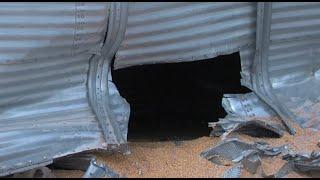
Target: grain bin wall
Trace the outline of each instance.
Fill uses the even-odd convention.
[[[119,3],[86,3],[82,2],[76,3],[21,3],[8,3],[2,2],[0,6],[0,129],[0,176],[25,170],[50,163],[54,159],[69,154],[91,149],[106,148],[106,144],[111,144],[111,140],[106,138],[105,133],[101,128],[101,124],[93,110],[88,94],[89,69],[93,69],[89,65],[91,59],[100,55],[106,37],[108,24],[111,16],[117,17],[112,8],[121,11]],[[109,88],[113,105],[121,98],[112,84]],[[110,121],[105,119],[100,122]],[[99,59],[105,59],[102,55]],[[122,106],[114,108],[126,108]]]
[[[240,2],[225,2],[215,3],[209,2],[205,3],[185,2],[138,2],[129,4],[129,14],[127,28],[124,41],[123,41],[119,50],[116,55],[115,64],[115,69],[127,67],[135,65],[172,62],[192,61],[211,58],[221,55],[228,54],[238,51],[240,51],[242,62],[242,75],[246,84],[249,84],[249,68],[254,55],[256,16],[256,3]]]

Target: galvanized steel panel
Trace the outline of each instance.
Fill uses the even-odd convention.
[[[105,138],[96,115],[93,111],[88,96],[88,88],[89,62],[95,54],[99,54],[104,44],[110,11],[111,3],[56,3],[0,3],[0,10],[0,135],[0,176],[29,169],[38,166],[50,163],[52,159],[78,152],[91,149],[106,148],[108,143]],[[114,85],[109,83],[110,105],[111,110],[115,110],[115,118],[122,123],[123,117],[128,114],[127,107],[123,107],[123,102],[119,100],[120,96]],[[126,126],[121,128],[126,133]],[[114,18],[118,15],[113,14]]]
[[[304,126],[320,130],[320,95],[318,90],[320,86],[320,19],[320,2],[297,2],[293,3],[279,2],[272,3],[271,20],[263,24],[257,24],[257,4],[242,2],[201,3],[185,2],[153,2],[129,3],[129,17],[127,22],[127,7],[110,3],[0,3],[0,161],[0,176],[30,168],[50,163],[52,159],[73,153],[90,149],[105,148],[107,144],[125,143],[126,139],[129,111],[129,105],[120,95],[112,81],[109,69],[111,59],[121,43],[121,47],[116,54],[115,69],[144,64],[201,60],[240,51],[242,71],[242,84],[254,90],[256,94],[250,94],[250,104],[263,104],[263,108],[252,110],[251,115],[262,111],[276,113],[284,118],[289,111],[294,114],[294,120]],[[237,98],[231,99],[234,105],[243,100]],[[231,106],[241,114],[243,107]],[[123,35],[125,28],[126,32],[122,43]],[[260,29],[266,25],[268,29]],[[264,37],[266,42],[259,39]],[[256,93],[260,97],[257,101]],[[266,73],[263,67],[267,67]],[[261,58],[262,54],[267,56]]]
[[[320,82],[317,77],[320,67],[320,13],[320,3],[316,2],[297,2],[293,3],[283,2],[272,2],[270,33],[270,39],[268,51],[268,66],[271,84],[274,90],[273,91],[284,107],[288,108],[295,116],[293,119],[302,126],[319,130],[320,128],[320,113],[319,109],[320,99],[320,95],[319,90],[320,86]]]
[[[242,70],[242,84],[252,89],[252,73],[259,77],[258,71],[253,71],[252,64],[255,57],[256,27],[257,3],[233,2],[214,3],[170,2],[154,2],[152,3],[131,3],[129,7],[129,16],[125,39],[116,55],[115,64],[115,69],[144,64],[157,63],[189,61],[211,58],[223,54],[240,51]],[[278,95],[281,87],[292,86],[307,81],[311,78],[316,78],[309,82],[318,88],[319,70],[320,66],[318,42],[320,33],[319,8],[319,2],[299,2],[291,3],[281,2],[272,4],[270,35],[270,45],[268,49],[268,71],[266,75],[270,78],[270,88],[268,84],[258,97],[265,99],[266,103],[272,106],[284,119],[292,118],[287,108],[284,102],[292,102]],[[289,109],[299,108],[291,105]],[[318,96],[313,92],[307,92],[312,95]],[[261,83],[268,83],[264,79]],[[288,90],[283,90],[284,94]]]
[[[284,2],[272,3],[272,14],[271,35],[270,40],[271,42],[269,51],[269,66],[272,84],[276,87],[290,84],[302,81],[311,76],[316,70],[320,68],[320,60],[319,56],[320,44],[320,3],[316,2],[300,2],[292,3]]]
[[[243,77],[246,84],[249,84],[249,71],[253,55],[255,39],[256,3],[240,2],[221,2],[217,3],[211,2],[206,3],[184,2],[139,2],[139,3],[129,3],[129,14],[127,28],[124,41],[116,55],[115,64],[115,69],[136,65],[156,63],[191,61],[212,58],[220,55],[232,53],[246,48],[246,53],[241,53],[242,57]]]
[[[60,2],[48,3],[14,3],[1,3],[0,12],[1,17],[0,20],[0,63],[3,64],[23,60],[30,60],[40,58],[44,58],[56,56],[69,55],[90,51],[94,52],[100,48],[103,39],[105,35],[108,7],[108,3],[64,3]]]

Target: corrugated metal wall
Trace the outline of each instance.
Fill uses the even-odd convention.
[[[137,3],[130,3],[129,8],[129,14],[127,28],[125,38],[119,50],[116,55],[115,64],[115,69],[136,65],[153,63],[176,62],[206,59],[238,51],[241,49],[251,49],[244,53],[242,59],[243,70],[248,70],[252,60],[250,59],[253,55],[254,47],[251,47],[255,42],[256,3],[238,2],[203,3],[187,2],[139,2]]]
[[[281,86],[303,80],[312,74],[315,69],[320,67],[320,60],[319,56],[320,48],[320,2],[279,2],[277,3],[272,3],[272,14],[270,38],[269,65],[271,80],[274,86]]]
[[[0,3],[0,10],[0,129],[0,175],[7,174],[14,170],[47,161],[68,154],[101,147],[104,141],[98,122],[88,103],[87,90],[86,85],[90,58],[93,52],[99,49],[104,39],[107,25],[108,3],[58,3]]]
[[[256,20],[257,14],[257,4],[244,2],[199,3],[187,2],[144,2],[142,3],[130,3],[128,25],[124,41],[122,42],[120,50],[117,52],[115,62],[115,69],[144,64],[189,61],[212,58],[216,56],[233,52],[240,51],[242,67],[242,84],[248,87],[252,87],[250,74],[255,52]],[[298,83],[304,82],[320,73],[319,72],[320,64],[319,52],[320,19],[320,3],[316,2],[276,2],[272,4],[272,14],[270,36],[270,43],[268,61],[270,81],[273,87],[285,94],[285,89]],[[299,93],[295,92],[287,93],[300,99],[298,103],[294,103],[285,95],[281,99],[292,110],[304,101],[299,89]],[[310,97],[318,97],[317,93],[309,91]],[[313,87],[319,87],[316,80],[311,83]],[[278,91],[276,96],[283,96]],[[284,87],[283,91],[280,87]]]
[[[100,48],[100,44],[102,39],[105,35],[108,5],[99,3],[65,3],[59,2],[40,4],[42,3],[1,3],[0,12],[1,17],[0,20],[0,50],[1,54],[0,63],[8,63],[15,61],[39,58],[44,58],[62,55],[69,55],[84,52],[93,51]]]
[[[58,3],[0,3],[0,152],[0,176],[27,167],[29,168],[43,162],[48,162],[53,158],[68,154],[105,146],[102,132],[96,117],[89,104],[87,87],[89,62],[93,54],[99,54],[106,34],[110,3]],[[211,58],[224,54],[240,51],[242,67],[243,84],[250,87],[251,64],[254,58],[255,48],[257,7],[256,3],[236,2],[204,3],[182,2],[145,2],[141,3],[130,3],[128,23],[124,41],[116,55],[115,69],[136,65],[153,63],[191,61]],[[304,126],[320,129],[319,121],[320,113],[319,78],[320,56],[320,2],[301,2],[297,3],[275,2],[272,6],[271,34],[268,58],[269,75],[276,94],[280,101],[299,117],[298,122]],[[126,124],[121,120],[130,112],[123,112],[122,102],[117,101],[118,93],[111,83],[110,90],[110,106],[119,111],[115,112],[116,121],[119,121],[122,135],[126,134]],[[114,26],[120,26],[118,22],[114,22]]]
[[[282,103],[296,116],[295,121],[304,127],[312,128],[320,130],[320,117],[320,96],[319,92],[320,86],[320,82],[315,73],[320,71],[320,2],[273,2],[272,9],[270,33],[270,40],[268,61],[270,78],[272,84],[275,89],[275,93]]]

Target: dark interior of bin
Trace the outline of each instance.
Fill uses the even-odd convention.
[[[121,95],[130,103],[131,111],[128,133],[128,140],[147,139],[169,140],[177,138],[180,139],[188,139],[203,136],[208,136],[210,132],[210,128],[208,128],[208,122],[213,122],[225,116],[226,112],[221,105],[223,94],[230,93],[245,93],[251,91],[240,84],[240,71],[241,69],[239,52],[228,55],[225,55],[214,58],[190,62],[172,63],[145,65],[135,66],[117,70],[112,70],[112,77]]]

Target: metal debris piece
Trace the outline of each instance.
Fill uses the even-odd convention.
[[[255,93],[251,92],[252,93],[240,94],[225,94],[222,100],[222,105],[225,110],[228,114],[225,118],[221,119],[217,122],[213,122],[209,123],[209,127],[213,129],[210,136],[221,136],[225,137],[229,134],[236,131],[252,136],[259,137],[279,137],[283,136],[285,129],[277,115],[277,114],[274,110],[258,97]]]
[[[97,164],[96,159],[92,159],[90,162],[90,164],[87,170],[83,176],[83,178],[118,178],[120,177],[119,174],[118,174],[111,170],[108,166],[101,164]]]
[[[105,178],[103,177],[115,178],[119,177],[119,175],[111,170],[108,166],[102,164],[98,165],[96,161],[96,157],[94,155],[90,154],[76,154],[78,155],[74,155],[58,159],[51,165],[49,166],[59,169],[75,170],[79,170],[86,171],[84,175],[83,174],[83,178]]]
[[[224,94],[222,100],[222,105],[225,110],[228,114],[228,116],[236,117],[240,117],[242,119],[268,119],[273,120],[278,122],[282,121],[277,117],[277,113],[267,104],[257,96],[257,94],[253,92],[249,92],[251,93],[239,94]]]
[[[320,177],[320,152],[317,153],[313,152],[310,154],[298,154],[291,152],[288,153],[283,156],[283,160],[289,161],[283,165],[275,174],[269,175],[266,174],[262,168],[261,171],[261,176],[265,178],[282,178],[287,176],[290,172],[294,171],[298,173],[303,173],[312,177]]]
[[[232,162],[237,163],[245,159],[246,158],[258,153],[258,151],[254,149],[250,149],[250,150],[245,151],[237,158],[233,160],[232,161]]]
[[[254,144],[250,144],[239,140],[236,138],[232,138],[223,141],[216,146],[209,149],[201,153],[200,155],[210,161],[219,165],[225,164],[221,162],[221,158],[222,159],[233,162],[238,162],[242,160],[246,157],[251,155],[255,153],[255,152],[262,156],[274,156],[286,151],[287,147],[286,146],[274,147],[275,148],[271,147],[266,143],[262,142],[255,142]]]
[[[232,164],[232,160],[235,160],[242,156],[246,151],[251,150],[253,149],[253,145],[248,144],[235,138],[234,138],[223,141],[216,146],[209,149],[199,154],[203,157],[216,164],[220,165],[224,165],[227,164],[223,162],[224,161],[229,161],[228,165],[229,164]],[[222,161],[221,161],[222,158],[224,160]]]
[[[282,178],[289,174],[290,172],[294,170],[294,164],[289,162],[287,163],[285,163],[274,176],[274,178]]]
[[[114,153],[120,153],[124,155],[128,155],[131,154],[130,148],[129,148],[128,144],[112,145],[111,143],[108,148],[109,149],[98,149],[94,151],[99,152],[105,154],[110,154],[110,155]]]
[[[258,168],[261,167],[261,158],[267,156],[275,156],[280,154],[289,152],[288,147],[285,145],[277,147],[272,147],[268,144],[264,142],[256,142],[251,144],[241,141],[236,138],[232,138],[223,141],[216,146],[209,149],[199,154],[203,157],[216,164],[221,165],[229,166],[230,165],[240,164],[243,166],[240,168],[244,168],[252,174],[257,173]],[[230,173],[237,172],[236,167],[232,167],[229,171],[225,173],[227,177]],[[285,173],[280,172],[281,175]],[[267,175],[261,173],[265,176]]]
[[[261,165],[262,164],[261,161],[260,157],[255,153],[253,154],[248,156],[243,159],[242,163],[245,169],[247,169],[251,174],[255,174],[257,171],[257,170]]]
[[[284,133],[283,128],[281,125],[277,124],[272,124],[263,120],[247,120],[227,119],[222,119],[218,122],[213,123],[209,123],[209,127],[213,128],[212,133],[211,131],[211,136],[220,136],[224,134],[226,134],[225,136],[233,132],[239,132],[255,137],[282,137]]]
[[[259,142],[255,142],[254,145],[256,148],[263,152],[262,155],[271,156],[275,156],[281,153],[284,153],[285,154],[289,152],[291,150],[289,150],[287,145],[284,145],[276,147],[272,147],[267,143],[260,141]]]
[[[261,165],[261,176],[264,178],[285,178],[288,174],[294,170],[294,164],[290,162],[288,162],[284,164],[275,174],[269,175],[266,174],[263,169]]]
[[[39,167],[37,168],[20,173],[17,173],[13,175],[13,178],[55,178],[54,174],[52,174],[51,170],[49,168],[45,167]]]
[[[236,164],[229,169],[225,171],[221,177],[222,178],[240,178],[243,166],[240,162],[239,164]]]
[[[320,171],[320,152],[312,152],[310,155],[306,154],[298,154],[290,153],[283,156],[283,159],[289,161],[289,162],[293,162],[294,166],[297,171],[302,172],[312,173],[315,171]]]

